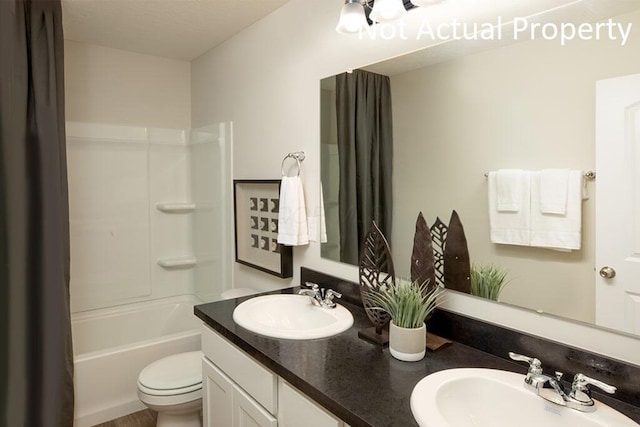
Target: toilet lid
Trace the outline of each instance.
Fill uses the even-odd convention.
[[[193,389],[197,386],[201,386],[202,380],[202,351],[194,351],[172,355],[158,360],[150,364],[145,368],[141,372],[138,379],[139,384],[148,389],[162,391],[175,390],[188,388]]]

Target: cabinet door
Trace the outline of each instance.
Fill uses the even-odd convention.
[[[278,411],[278,421],[280,427],[342,427],[346,425],[324,409],[319,406],[285,381],[280,378],[278,389],[279,408]]]
[[[231,380],[208,360],[204,357],[202,361],[203,373],[203,423],[205,427],[227,427],[232,426],[233,409],[232,407],[234,386]]]
[[[259,404],[241,389],[235,385],[233,387],[233,427],[277,427],[278,423],[276,419]]]

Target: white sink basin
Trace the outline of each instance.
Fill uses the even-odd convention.
[[[592,413],[584,413],[548,402],[531,391],[525,388],[522,375],[505,371],[475,368],[467,369],[451,369],[435,373],[424,378],[415,386],[411,396],[411,410],[420,427],[590,427],[637,427],[638,425],[625,416],[600,402],[596,402],[596,411]]]
[[[351,327],[353,323],[353,317],[347,309],[339,305],[332,309],[324,308],[313,305],[309,296],[285,294],[287,295],[269,295],[252,298],[238,305],[233,312],[233,319],[239,325],[253,332],[269,337],[300,340],[322,338],[332,336],[342,332]]]

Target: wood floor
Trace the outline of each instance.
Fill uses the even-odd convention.
[[[147,409],[120,418],[97,425],[94,427],[155,427],[157,417],[157,413],[148,409]]]

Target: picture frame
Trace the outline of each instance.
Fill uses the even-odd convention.
[[[235,240],[235,261],[239,263],[273,275],[282,278],[288,278],[293,277],[293,264],[292,247],[277,243],[278,227],[279,197],[281,180],[234,180],[234,218]]]

